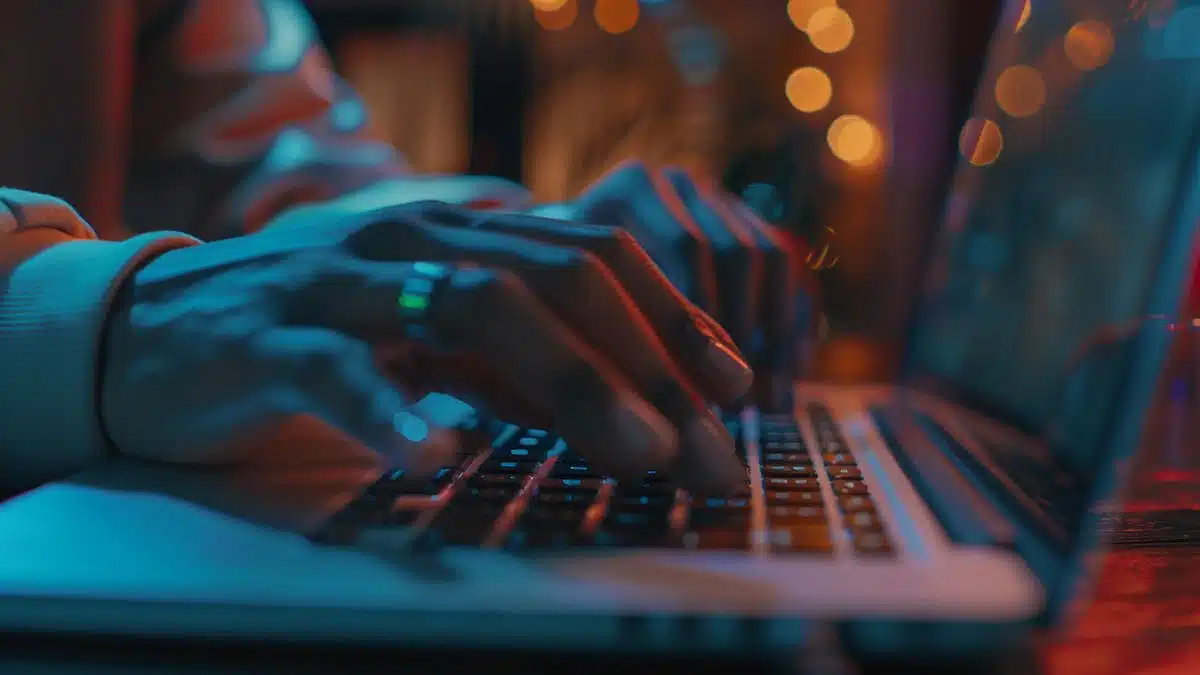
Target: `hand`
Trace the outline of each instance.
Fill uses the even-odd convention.
[[[313,415],[403,467],[415,472],[446,464],[447,433],[432,426],[378,367],[377,348],[409,347],[414,376],[473,387],[491,405],[513,404],[548,421],[577,450],[614,476],[630,479],[650,469],[665,470],[684,486],[700,492],[727,492],[741,487],[746,475],[733,453],[732,441],[706,403],[726,403],[744,395],[752,375],[726,337],[661,280],[645,253],[623,232],[609,228],[577,228],[529,216],[473,213],[441,204],[422,203],[382,208],[352,208],[350,201],[292,209],[278,225],[253,235],[165,253],[137,273],[110,318],[102,392],[102,417],[112,440],[124,453],[168,461],[213,462],[237,439],[296,415]],[[433,290],[421,323],[407,320],[397,299],[412,291]],[[521,232],[561,234],[560,244],[523,237]]]
[[[679,290],[702,309],[716,318],[741,350],[749,355],[758,377],[754,401],[769,410],[788,407],[793,382],[801,366],[801,346],[807,332],[815,330],[815,285],[800,276],[803,269],[784,237],[735,198],[707,185],[699,185],[681,169],[656,172],[639,163],[628,163],[617,168],[586,191],[578,200],[564,206],[541,208],[537,212],[582,222],[618,225],[631,233]]]

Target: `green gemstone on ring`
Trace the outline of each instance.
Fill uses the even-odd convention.
[[[427,308],[429,303],[428,295],[403,294],[398,297],[398,303],[401,308],[409,310],[423,310]]]

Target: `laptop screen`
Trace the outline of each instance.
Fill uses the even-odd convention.
[[[1012,1],[995,36],[974,109],[959,141],[962,152],[909,346],[910,381],[1043,441],[1064,470],[1088,478],[1114,457],[1118,419],[1143,413],[1150,391],[1128,400],[1137,372],[1159,368],[1184,281],[1192,220],[1187,204],[1196,187],[1192,164],[1200,143],[1200,1],[1126,0]],[[1146,330],[1163,332],[1156,342],[1146,342]]]

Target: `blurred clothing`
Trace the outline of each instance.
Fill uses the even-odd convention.
[[[367,138],[364,106],[333,71],[306,9],[296,0],[73,0],[68,3],[30,0],[0,3],[5,68],[0,71],[0,89],[27,93],[0,110],[0,185],[57,195],[78,207],[105,239],[170,227],[211,241],[257,229],[289,205],[332,198],[405,171],[392,147]]]

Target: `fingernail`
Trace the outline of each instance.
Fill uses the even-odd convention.
[[[734,397],[740,396],[746,393],[752,385],[754,377],[754,373],[745,361],[728,346],[718,341],[709,339],[704,356],[705,363],[715,377],[728,385]]]
[[[398,435],[397,441],[400,446],[399,455],[402,459],[405,470],[418,475],[434,471],[440,468],[453,464],[459,445],[459,434],[453,430],[431,425],[421,417],[408,412],[403,412],[395,415],[393,419],[393,426]]]
[[[615,430],[636,452],[652,458],[655,463],[665,466],[674,460],[678,453],[678,437],[672,425],[648,403],[631,392],[622,392],[618,397],[615,415]]]
[[[689,424],[687,434],[689,442],[693,444],[702,460],[700,468],[703,472],[699,479],[716,491],[731,491],[741,487],[746,477],[746,471],[736,457],[733,439],[722,425],[709,417],[699,417]]]

